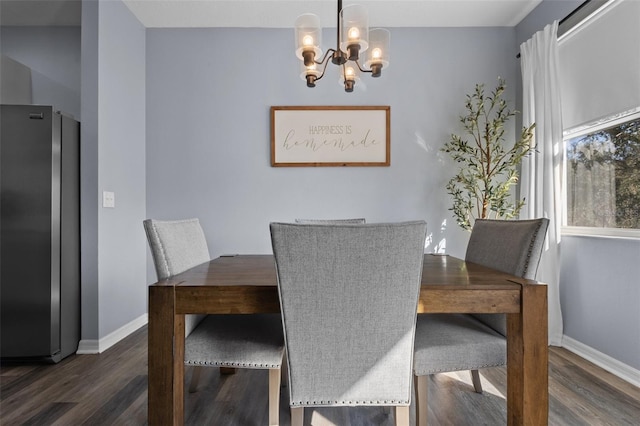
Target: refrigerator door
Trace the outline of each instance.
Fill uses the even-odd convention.
[[[59,357],[63,358],[77,351],[80,338],[80,233],[80,124],[76,120],[61,114],[61,145],[62,149],[60,181],[61,185],[60,220],[60,345],[61,351]]]
[[[33,357],[55,358],[60,352],[60,158],[61,152],[60,129],[60,116],[54,112],[52,107],[2,105],[0,151],[1,173],[0,208],[1,212],[0,235],[0,293],[1,353],[3,358],[18,357],[22,358]]]

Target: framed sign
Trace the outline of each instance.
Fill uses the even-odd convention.
[[[327,166],[390,166],[390,106],[271,106],[271,165],[276,167]]]

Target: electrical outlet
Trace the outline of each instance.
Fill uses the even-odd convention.
[[[103,191],[103,208],[115,208],[115,193],[113,192],[107,191]]]

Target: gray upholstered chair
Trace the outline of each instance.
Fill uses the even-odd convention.
[[[289,385],[292,426],[301,425],[304,417],[304,407],[335,406],[395,406],[396,424],[408,424],[411,389],[413,345],[417,304],[421,278],[426,227],[425,221],[388,224],[294,224],[274,223],[270,225],[273,250],[275,256],[289,370]]]
[[[304,224],[363,224],[367,221],[363,218],[354,218],[352,219],[295,219],[295,223]]]
[[[186,315],[185,324],[185,365],[194,366],[190,388],[190,393],[196,390],[202,367],[220,367],[269,369],[269,425],[278,424],[279,411],[280,373],[284,350],[284,340],[280,315],[275,314],[253,315],[239,315]],[[148,219],[143,222],[159,281],[211,260],[204,234],[198,219],[167,221]]]
[[[478,369],[506,365],[506,316],[502,314],[420,314],[417,321],[414,362],[415,385],[417,400],[417,424],[423,426],[427,424],[427,379],[429,375],[441,372],[470,370],[475,391],[481,394],[482,390]],[[529,220],[495,220],[477,219],[472,230],[465,257],[466,261],[475,263],[528,279],[535,279],[549,221],[545,218]]]

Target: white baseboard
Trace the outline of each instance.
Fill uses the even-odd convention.
[[[640,387],[640,371],[588,346],[576,340],[564,335],[562,342],[563,347],[600,367],[624,380],[636,386]]]
[[[128,323],[99,340],[81,340],[76,354],[95,354],[103,352],[141,327],[148,323],[148,314],[145,313],[141,316]]]
[[[79,343],[78,349],[75,354],[95,354],[99,353],[99,345],[98,340],[83,339]]]

